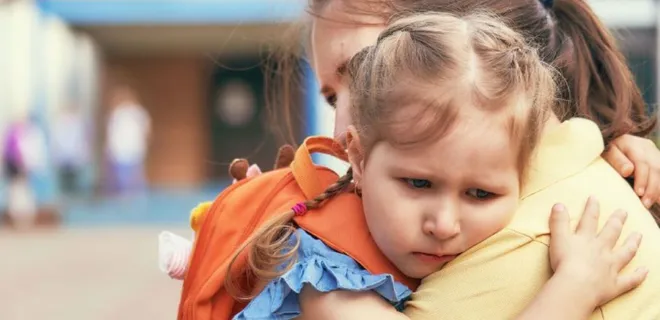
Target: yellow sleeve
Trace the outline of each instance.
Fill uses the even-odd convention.
[[[470,319],[514,319],[534,298],[552,274],[548,258],[548,248],[546,244],[509,229],[505,229],[467,252],[441,270],[424,279],[421,285],[413,295],[412,300],[407,304],[405,312],[411,319],[449,319],[453,320]]]
[[[424,279],[405,311],[411,319],[514,319],[536,296],[553,273],[549,263],[547,215],[537,214],[527,221],[518,220],[517,229],[507,228],[467,251],[441,270]],[[599,193],[601,213],[600,228],[616,209],[623,208],[629,213],[618,246],[633,232],[643,233],[642,243],[634,259],[622,272],[626,274],[641,266],[649,268],[650,272],[641,286],[614,299],[596,310],[590,319],[660,319],[660,233],[649,213],[641,206],[640,201],[632,196],[630,201],[625,201],[626,196],[622,191],[619,195]],[[572,226],[577,225],[586,197],[576,192],[577,196],[561,199],[572,215]],[[532,202],[530,208],[550,207],[552,203]],[[522,233],[515,230],[528,229],[535,231]],[[524,212],[534,213],[531,208]],[[534,238],[528,234],[538,234]]]

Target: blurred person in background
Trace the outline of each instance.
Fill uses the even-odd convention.
[[[80,175],[85,165],[88,164],[90,157],[90,145],[88,139],[88,132],[84,118],[80,108],[74,105],[69,105],[63,109],[57,117],[55,121],[53,142],[54,146],[55,161],[57,168],[62,191],[69,196],[75,195],[79,191]]]
[[[25,114],[17,117],[9,123],[3,146],[3,162],[5,177],[8,183],[8,203],[7,212],[12,223],[17,229],[25,229],[34,224],[38,210],[36,198],[30,178],[31,174],[38,172],[45,167],[45,135],[34,118]]]
[[[151,120],[149,114],[140,103],[134,91],[127,87],[121,87],[114,92],[112,108],[107,122],[106,143],[106,153],[109,172],[110,191],[122,195],[144,191],[146,184],[144,169],[144,162],[147,154],[149,137],[151,132]]]

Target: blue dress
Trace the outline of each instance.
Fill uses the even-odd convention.
[[[327,246],[322,242],[301,229],[298,229],[295,235],[300,238],[297,261],[289,271],[269,283],[262,292],[251,301],[248,306],[234,317],[235,320],[256,319],[293,319],[300,315],[300,308],[298,297],[304,285],[308,284],[314,287],[317,291],[326,292],[337,290],[362,291],[375,291],[399,310],[403,307],[403,303],[409,298],[412,292],[408,287],[394,280],[393,276],[388,274],[373,275],[367,271],[354,260],[346,255],[337,252]]]

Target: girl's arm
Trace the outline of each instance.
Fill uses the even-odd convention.
[[[611,216],[601,231],[597,232],[599,213],[598,203],[590,198],[575,232],[571,232],[569,225],[569,217],[563,206],[557,204],[553,209],[550,222],[551,235],[550,250],[551,265],[555,273],[525,310],[516,318],[520,320],[532,319],[536,320],[551,319],[579,320],[588,319],[596,308],[614,298],[638,286],[646,278],[646,270],[637,270],[633,273],[621,275],[621,271],[633,258],[639,246],[641,238],[637,236],[630,236],[621,247],[614,249],[615,245],[620,236],[626,216],[625,212],[617,212]],[[375,293],[339,291],[324,293],[305,287],[299,297],[302,310],[301,319],[373,319],[386,320],[407,318]]]
[[[408,319],[403,313],[399,312],[384,299],[374,292],[354,292],[343,290],[332,291],[327,293],[322,293],[309,286],[305,286],[302,291],[299,297],[301,308],[301,316],[297,319],[302,320],[345,320],[356,319],[401,320]]]
[[[588,319],[596,308],[640,285],[646,277],[648,271],[644,268],[640,268],[629,274],[621,274],[621,270],[633,259],[639,247],[641,239],[640,234],[631,234],[619,248],[614,248],[620,236],[627,214],[623,211],[618,211],[612,214],[600,232],[598,232],[599,208],[597,201],[592,197],[588,201],[575,233],[571,232],[569,224],[569,217],[563,205],[554,205],[550,221],[551,238],[550,243],[550,260],[552,268],[555,273],[536,297],[518,317],[519,320],[528,319],[540,320],[545,319]]]

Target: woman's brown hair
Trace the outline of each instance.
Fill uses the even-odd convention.
[[[624,57],[618,48],[615,39],[585,0],[382,0],[310,0],[309,11],[314,16],[322,18],[324,9],[331,2],[340,4],[348,13],[382,17],[386,21],[401,13],[441,12],[462,16],[482,10],[494,13],[504,19],[510,27],[524,36],[528,42],[538,47],[542,59],[560,71],[566,83],[559,87],[560,102],[554,110],[562,120],[574,117],[584,117],[592,120],[599,125],[606,144],[624,134],[647,136],[655,127],[655,118],[647,116],[645,103]],[[299,91],[283,90],[283,86],[274,86],[271,103],[288,116],[291,99],[281,100],[301,93]],[[283,60],[288,68],[280,68],[279,78],[275,83],[290,84],[299,73],[293,70],[295,56],[289,52],[288,58]]]

